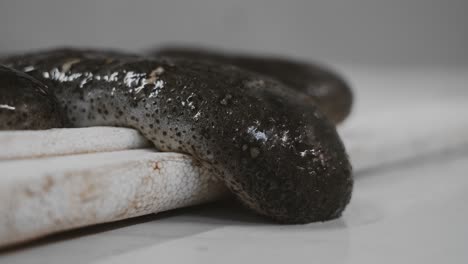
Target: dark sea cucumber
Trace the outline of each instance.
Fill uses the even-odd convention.
[[[25,73],[46,86],[52,97],[49,101],[57,100],[59,109],[70,127],[107,126],[131,127],[138,130],[160,150],[189,154],[213,172],[244,204],[258,213],[282,223],[304,223],[329,220],[340,216],[351,197],[353,182],[350,164],[343,145],[332,122],[307,97],[282,83],[267,77],[226,64],[181,58],[150,58],[113,52],[69,49],[60,49],[13,56],[3,59],[0,63]],[[1,79],[0,94],[13,94],[11,88]],[[16,93],[15,100],[33,104],[23,93]],[[0,121],[4,123],[5,116],[0,114]],[[57,126],[62,126],[64,121],[57,121]],[[31,119],[36,112],[29,112]],[[11,116],[19,116],[13,111]]]

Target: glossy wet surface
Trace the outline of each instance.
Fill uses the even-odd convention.
[[[330,220],[339,217],[349,202],[352,191],[351,167],[343,145],[332,122],[306,96],[273,79],[226,64],[180,58],[157,59],[105,51],[71,49],[67,48],[35,52],[7,58],[1,63],[25,72],[49,87],[70,122],[70,127],[111,126],[131,127],[137,129],[161,151],[185,153],[189,154],[218,178],[248,207],[257,213],[282,223],[305,223]],[[330,77],[324,83],[330,83]]]

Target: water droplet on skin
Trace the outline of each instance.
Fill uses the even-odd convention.
[[[262,131],[258,131],[258,129],[252,126],[250,127],[248,127],[247,132],[255,138],[256,140],[264,142],[268,140],[268,138],[264,132]]]
[[[198,111],[193,117],[194,120],[198,120],[199,119],[201,115],[201,111]]]
[[[24,67],[23,71],[25,72],[29,72],[35,70],[35,67],[33,66],[26,66],[28,67]]]

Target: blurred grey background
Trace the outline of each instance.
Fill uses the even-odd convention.
[[[160,44],[181,43],[203,45],[231,50],[280,54],[302,58],[350,64],[421,65],[468,65],[468,28],[468,0],[395,0],[391,1],[369,0],[322,0],[318,1],[304,0],[210,0],[189,1],[171,0],[164,1],[146,0],[76,0],[72,1],[54,0],[0,0],[0,53],[6,53],[64,45],[75,46],[92,46],[123,49],[138,52]]]

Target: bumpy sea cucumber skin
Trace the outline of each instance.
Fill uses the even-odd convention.
[[[165,56],[196,59],[197,60],[205,60],[234,65],[244,69],[270,77],[279,81],[301,93],[307,94],[310,98],[329,119],[336,123],[343,121],[350,113],[352,106],[353,97],[350,86],[347,83],[338,73],[322,64],[311,63],[271,56],[248,55],[223,52],[194,47],[174,46],[153,50],[151,54],[158,56]]]
[[[160,150],[187,153],[221,179],[232,192],[246,205],[258,213],[282,223],[303,223],[329,220],[340,216],[350,199],[353,183],[350,164],[343,145],[332,123],[312,104],[299,99],[300,95],[278,82],[232,66],[180,59],[152,59],[106,52],[63,49],[61,50],[45,51],[7,58],[2,63],[27,73],[47,85],[55,95],[72,126],[79,127],[102,125],[132,127],[138,130]]]
[[[22,72],[0,65],[0,130],[38,129],[44,129],[58,127],[62,127],[65,122],[64,116],[60,110],[57,102],[54,97],[43,84]]]

